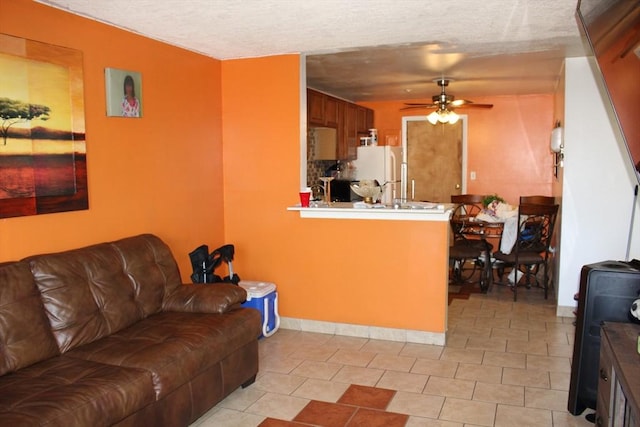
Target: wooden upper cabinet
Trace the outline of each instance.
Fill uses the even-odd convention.
[[[309,89],[307,91],[307,120],[310,125],[323,126],[325,125],[325,103],[326,95]]]
[[[373,111],[367,108],[361,106],[357,106],[357,132],[360,134],[369,134],[369,129],[373,128]]]
[[[345,160],[355,158],[356,149],[359,144],[359,137],[368,135],[369,129],[373,128],[373,110],[325,94],[311,89],[307,89],[307,119],[309,127],[329,127],[337,129],[337,159]]]
[[[326,96],[324,102],[324,122],[327,127],[333,127],[338,128],[342,121],[340,114],[341,108],[339,108],[341,103],[344,103],[336,98]]]

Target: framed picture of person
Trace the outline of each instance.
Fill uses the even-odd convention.
[[[137,118],[142,117],[143,113],[142,91],[142,78],[139,72],[110,68],[105,68],[106,98],[107,116]]]

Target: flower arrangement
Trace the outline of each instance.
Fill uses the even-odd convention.
[[[517,214],[517,210],[505,202],[505,200],[496,194],[485,196],[482,202],[484,207],[482,214],[482,218],[487,221],[496,220],[503,220]]]
[[[483,198],[482,203],[485,208],[488,208],[491,204],[495,202],[502,203],[506,203],[505,200],[496,194],[492,194],[494,195],[488,195]]]

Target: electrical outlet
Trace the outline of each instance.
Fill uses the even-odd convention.
[[[476,180],[476,173],[475,171],[471,171],[470,174],[470,179],[472,180]]]

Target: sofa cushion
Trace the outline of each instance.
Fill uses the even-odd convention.
[[[25,259],[29,263],[37,286],[40,290],[49,321],[61,352],[65,352],[77,346],[89,343],[123,329],[160,310],[165,294],[181,286],[178,268],[168,247],[157,237],[150,235],[143,235],[58,253],[33,256]]]
[[[21,262],[0,264],[0,375],[17,370],[59,354],[58,349],[47,318],[37,289],[27,263]]]
[[[149,373],[143,370],[110,366],[94,362],[59,356],[6,375],[0,377],[0,425],[12,426],[25,425],[58,426],[110,426],[134,412],[154,402],[153,388]]]
[[[256,341],[260,332],[260,314],[256,309],[238,308],[223,314],[213,314],[174,312],[162,312],[147,318],[126,329],[97,341],[77,348],[66,354],[70,356],[108,364],[149,370],[152,374],[157,400],[205,370],[213,366],[230,354],[252,341]]]

